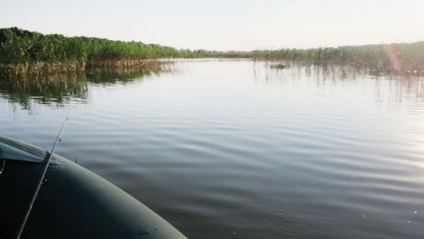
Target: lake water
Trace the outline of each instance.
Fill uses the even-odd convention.
[[[21,80],[14,83],[4,81],[0,85],[0,134],[23,140],[50,150],[63,121],[71,108],[70,116],[56,152],[72,160],[78,158],[79,164],[97,173],[123,189],[154,210],[190,238],[421,238],[424,231],[424,79],[419,77],[373,76],[357,70],[338,67],[294,66],[287,69],[273,69],[266,63],[257,61],[206,59],[181,61],[165,67],[164,71],[148,72],[144,75],[100,76],[85,79],[69,78],[65,80]]]

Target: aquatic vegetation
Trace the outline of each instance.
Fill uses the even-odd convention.
[[[424,42],[418,42],[414,43],[407,43],[385,44],[357,46],[344,46],[335,48],[331,47],[325,48],[303,49],[258,50],[251,53],[256,59],[277,60],[288,62],[298,62],[309,64],[315,64],[324,65],[328,64],[347,65],[358,67],[364,67],[373,72],[387,72],[399,74],[424,75]]]
[[[0,67],[3,73],[15,75],[48,73],[47,74],[63,72],[84,72],[88,66],[92,69],[99,67],[139,67],[147,64],[147,60],[166,58],[184,57],[187,52],[178,50],[174,48],[155,44],[147,44],[140,42],[132,42],[114,41],[105,39],[84,37],[67,37],[58,34],[44,35],[40,33],[27,31],[14,27],[12,28],[0,29]]]
[[[226,58],[246,58],[263,59],[271,61],[280,61],[284,63],[272,64],[272,68],[284,69],[293,62],[298,63],[326,65],[332,64],[366,68],[371,72],[378,74],[382,72],[413,75],[424,75],[424,42],[387,44],[300,49],[257,50],[251,51],[210,51],[202,49],[195,50],[185,49],[178,50],[171,47],[154,44],[147,44],[140,42],[128,42],[89,37],[67,37],[57,34],[46,35],[13,27],[11,28],[0,29],[0,75],[31,75],[61,73],[82,73],[86,71],[91,73],[104,68],[131,68],[150,67],[157,59],[166,58],[203,58],[207,57]]]
[[[273,64],[269,67],[276,69],[285,69],[290,67],[290,65],[288,64],[280,63],[276,63],[278,64]]]
[[[86,102],[90,85],[102,85],[104,86],[117,84],[124,85],[143,80],[143,79],[152,75],[171,74],[174,69],[173,64],[168,64],[165,62],[161,64],[153,64],[148,67],[143,67],[139,68],[133,67],[127,67],[115,68],[117,67],[106,68],[92,72],[88,71],[84,74],[68,73],[49,74],[39,75],[34,75],[30,77],[4,77],[0,78],[0,98],[4,98],[15,107],[19,107],[26,110],[32,111],[32,106],[38,104],[62,106],[72,101]]]
[[[76,98],[83,101],[87,98],[88,90],[87,79],[83,76],[79,76],[75,74],[53,74],[29,79],[17,77],[13,78],[2,78],[0,81],[0,97],[7,99],[7,101],[13,105],[20,106],[22,109],[31,110],[33,104],[55,105],[60,106]]]

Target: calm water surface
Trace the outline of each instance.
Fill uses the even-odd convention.
[[[424,230],[424,79],[386,76],[375,77],[350,69],[316,67],[293,67],[282,70],[271,69],[266,63],[247,60],[192,60],[179,62],[166,71],[153,73],[125,80],[116,78],[59,81],[53,82],[47,80],[35,83],[2,84],[0,91],[0,134],[20,139],[50,149],[66,114],[72,108],[70,118],[56,152],[70,159],[78,158],[80,164],[101,175],[134,196],[157,212],[190,238],[421,238]]]

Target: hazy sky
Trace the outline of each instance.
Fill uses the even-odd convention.
[[[132,40],[171,46],[179,48],[218,50],[243,50],[287,48],[303,48],[348,45],[401,42],[410,42],[424,40],[424,0],[258,0],[212,0],[208,1],[192,0],[70,0],[65,1],[59,0],[0,0],[0,28],[14,26],[43,33],[57,33],[69,36],[89,36],[128,41]]]

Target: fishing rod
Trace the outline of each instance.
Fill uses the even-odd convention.
[[[51,150],[48,154],[48,158],[46,162],[42,173],[36,188],[27,210],[23,221],[19,229],[16,239],[20,239],[21,236],[26,224],[32,209],[35,201],[38,195],[42,185],[49,166],[55,149],[59,141],[61,141],[60,137],[65,126],[67,121],[69,120],[70,110],[69,111],[64,121],[58,134],[55,142]]]

